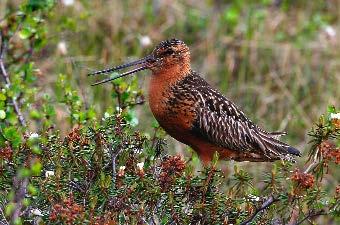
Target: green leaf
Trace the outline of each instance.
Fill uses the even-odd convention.
[[[42,115],[36,110],[35,109],[30,111],[30,116],[31,118],[36,120],[41,119]]]
[[[11,143],[13,147],[19,147],[19,146],[21,143],[21,137],[16,127],[12,126],[11,126],[3,129],[3,134],[6,139],[11,142]]]
[[[20,168],[18,173],[19,175],[19,177],[24,178],[25,177],[29,177],[31,175],[31,171],[27,168]]]
[[[226,21],[227,22],[231,24],[231,25],[235,25],[238,21],[240,14],[240,13],[239,9],[235,6],[231,6],[230,8],[226,10],[224,14],[224,18]]]
[[[31,11],[44,10],[48,10],[52,8],[55,3],[55,1],[53,0],[29,0],[26,6],[26,10],[30,12]]]
[[[30,199],[26,198],[25,198],[22,200],[23,206],[28,207],[31,203]]]
[[[42,153],[42,152],[41,148],[37,145],[33,146],[31,149],[32,153],[33,153],[38,155]]]
[[[42,164],[38,161],[34,163],[31,167],[32,175],[37,176],[39,176],[41,173],[42,168]]]
[[[15,208],[15,203],[11,202],[12,203],[7,204],[5,210],[5,215],[8,217],[11,215]]]
[[[327,108],[327,112],[330,113],[336,113],[336,110],[334,105],[329,105]]]
[[[96,119],[96,112],[94,108],[92,107],[90,107],[87,112],[87,118],[91,120],[92,120]]]
[[[7,98],[5,94],[1,93],[0,94],[0,101],[5,101]]]
[[[37,195],[38,191],[38,190],[34,185],[30,184],[29,184],[27,188],[27,189],[31,196],[32,195],[34,195],[32,196]]]
[[[19,33],[19,37],[22,39],[26,39],[30,37],[32,34],[32,30],[28,27],[24,27]]]

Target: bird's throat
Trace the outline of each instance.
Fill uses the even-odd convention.
[[[184,63],[180,64],[177,64],[160,68],[154,71],[153,71],[151,80],[160,83],[158,82],[163,82],[168,85],[176,83],[176,82],[181,80],[185,77],[190,74],[191,70],[190,65],[189,63]]]

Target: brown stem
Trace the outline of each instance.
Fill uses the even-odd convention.
[[[280,200],[278,199],[277,199],[272,196],[270,196],[262,205],[260,208],[256,209],[256,210],[249,219],[246,220],[239,224],[242,225],[246,225],[253,221],[257,214],[258,214],[262,211],[268,208],[274,203]]]
[[[22,207],[23,207],[23,200],[25,197],[27,188],[29,181],[29,179],[27,178],[20,179],[19,177],[18,184],[18,185],[14,199],[15,204],[15,208],[11,216],[11,223],[13,223],[14,224],[20,216]]]
[[[6,70],[6,68],[3,61],[4,57],[7,47],[4,39],[2,33],[0,33],[1,44],[0,49],[0,70],[3,77],[7,86],[11,86],[11,82],[9,78],[9,76]],[[21,111],[18,103],[16,98],[14,97],[11,98],[14,108],[14,109],[19,119],[20,124],[25,127],[26,127],[26,122],[24,117]]]
[[[213,176],[216,171],[215,172],[215,167],[213,164],[208,174],[208,176],[204,183],[204,190],[202,196],[202,204],[205,204],[206,198],[206,194],[208,190],[210,182],[211,182]]]
[[[299,225],[301,224],[306,220],[310,218],[323,215],[327,215],[327,213],[322,210],[314,213],[310,211],[302,220],[294,224],[295,225]]]

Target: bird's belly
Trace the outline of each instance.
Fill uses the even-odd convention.
[[[170,135],[174,138],[181,142],[185,144],[189,144],[186,140],[189,135],[191,135],[191,126],[190,119],[184,115],[180,112],[176,113],[165,108],[161,105],[154,105],[150,104],[150,107],[153,114],[156,119],[162,128]]]
[[[191,131],[192,125],[195,115],[187,112],[181,104],[171,106],[167,104],[166,98],[160,99],[156,101],[150,98],[150,107],[153,114],[155,118],[163,129],[171,136],[177,140],[185,144],[190,145],[188,141],[190,135],[192,135]]]

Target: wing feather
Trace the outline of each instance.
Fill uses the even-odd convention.
[[[201,85],[193,85],[189,87],[191,90],[195,90],[194,96],[198,96],[195,100],[197,101],[197,117],[195,122],[193,125],[193,129],[197,131],[211,142],[220,146],[236,151],[253,153],[262,155],[269,160],[282,158],[291,161],[294,159],[289,155],[300,155],[299,151],[278,140],[279,137],[285,134],[284,132],[268,132],[262,129],[255,124],[232,102],[210,86],[200,77],[196,76],[194,79]]]

